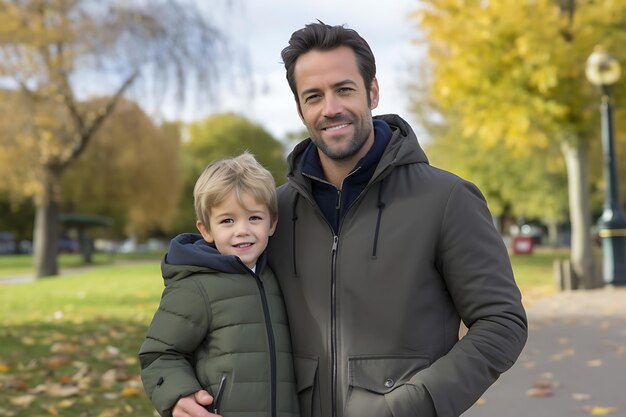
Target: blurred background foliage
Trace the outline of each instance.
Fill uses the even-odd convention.
[[[219,78],[244,69],[234,61],[228,34],[217,29],[215,18],[230,11],[228,1],[215,3],[223,7],[211,16],[201,13],[193,0],[161,0],[148,5],[141,1],[50,0],[0,1],[0,232],[10,232],[13,240],[41,240],[33,244],[38,275],[55,275],[56,242],[69,231],[56,225],[63,212],[107,217],[112,225],[90,229],[90,237],[117,241],[155,237],[166,239],[175,234],[195,230],[191,188],[200,172],[212,160],[250,150],[274,175],[278,185],[286,180],[285,156],[294,143],[308,135],[305,131],[287,133],[284,138],[275,138],[261,126],[237,114],[214,114],[189,122],[168,120],[143,108],[131,97],[150,96],[154,104],[174,96],[182,109],[190,88],[208,102]],[[600,142],[599,93],[584,77],[585,59],[600,44],[626,64],[626,0],[597,1],[591,0],[418,0],[409,19],[417,27],[416,51],[426,51],[408,70],[411,82],[406,88],[426,138],[420,138],[432,163],[475,182],[484,192],[502,233],[508,236],[512,227],[532,220],[548,229],[546,241],[554,245],[564,241],[558,233],[570,232],[574,261],[586,268],[591,255],[593,220],[601,213],[604,188]],[[626,82],[614,86],[617,151],[626,150],[626,125],[623,121]],[[626,163],[618,163],[619,178],[626,178]],[[620,181],[622,201],[626,195],[626,181]]]

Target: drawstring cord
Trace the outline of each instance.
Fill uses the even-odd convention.
[[[294,276],[297,276],[296,247],[296,223],[298,219],[297,212],[297,206],[300,198],[299,193],[296,192],[294,202],[292,206],[292,250],[293,270]]]
[[[384,181],[381,180],[378,192],[378,201],[377,205],[378,209],[378,213],[375,232],[374,239],[372,255],[373,258],[376,258],[377,254],[377,249],[379,236],[380,226],[382,216],[382,212],[385,206],[382,198],[383,192],[383,185]]]

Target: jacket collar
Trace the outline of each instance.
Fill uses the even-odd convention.
[[[374,176],[376,176],[391,164],[398,165],[417,163],[428,163],[428,159],[421,147],[415,134],[409,124],[399,116],[394,114],[375,116],[373,120],[383,120],[390,128],[392,134],[388,144],[384,148],[376,169]],[[302,168],[308,175],[313,175],[316,163],[319,170],[315,176],[322,178],[321,169],[317,152],[309,151],[311,155],[304,155],[310,146],[314,150],[316,148],[309,137],[298,144],[288,156],[288,162],[289,166],[288,177],[292,178],[297,177],[302,175]],[[304,162],[302,161],[306,158],[317,158],[317,162]]]

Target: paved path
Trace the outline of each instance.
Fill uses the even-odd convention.
[[[568,417],[596,415],[605,415],[613,417],[626,417],[626,287],[583,291],[563,292],[538,301],[528,308],[529,326],[529,339],[517,363],[494,384],[474,406],[464,413],[462,417]]]

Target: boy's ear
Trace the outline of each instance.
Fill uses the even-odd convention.
[[[213,239],[209,229],[205,227],[205,225],[199,220],[197,220],[196,225],[197,228],[204,239],[207,243],[213,243],[214,239]]]
[[[277,220],[276,218],[273,222],[269,231],[269,236],[273,236],[274,233],[277,225]]]

